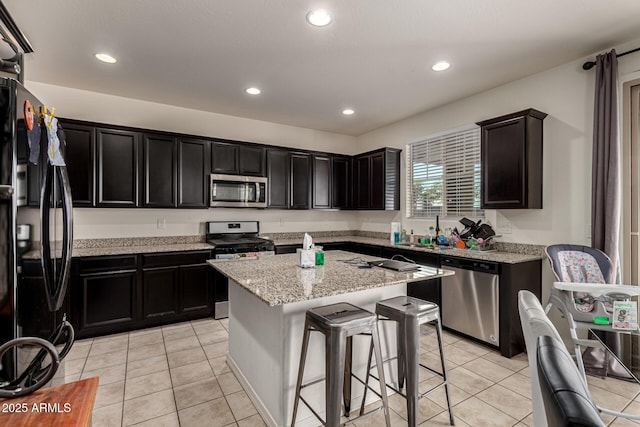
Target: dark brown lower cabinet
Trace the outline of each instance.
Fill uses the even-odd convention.
[[[500,263],[499,314],[499,322],[500,336],[499,349],[502,356],[510,358],[525,350],[524,340],[518,312],[518,292],[523,289],[533,292],[540,300],[541,296],[541,259],[513,264]],[[318,244],[323,246],[325,250],[340,250],[378,257],[391,258],[397,255],[404,257],[421,265],[440,268],[443,263],[439,254],[401,248],[351,242],[335,242],[323,244],[321,239],[317,239]],[[407,290],[408,295],[441,305],[442,279],[430,279],[408,283]],[[302,245],[278,245],[276,249],[276,254],[292,253]],[[446,263],[443,268],[447,268]]]
[[[70,319],[75,329],[78,339],[120,332],[205,317],[213,315],[212,284],[212,269],[205,261],[211,257],[211,251],[198,251],[78,258],[73,259],[69,296],[71,302]]]
[[[135,270],[106,272],[83,274],[79,275],[83,303],[80,313],[80,330],[100,327],[108,329],[133,322],[136,317],[136,295],[137,279]]]
[[[142,307],[143,319],[166,316],[176,316],[179,311],[179,282],[178,277],[179,269],[175,267],[167,268],[144,269],[142,273],[143,278],[142,283],[143,292]]]
[[[180,284],[180,313],[201,313],[205,315],[210,315],[212,308],[212,294],[211,283],[212,267],[207,264],[202,265],[181,266],[179,272]]]

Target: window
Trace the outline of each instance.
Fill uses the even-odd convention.
[[[623,83],[622,108],[622,134],[623,138],[622,165],[623,173],[622,192],[622,232],[621,237],[623,246],[621,251],[622,283],[638,285],[639,281],[640,249],[639,234],[640,222],[639,218],[640,212],[639,204],[640,190],[638,185],[640,174],[640,163],[638,155],[640,148],[640,78]]]
[[[409,145],[407,151],[407,214],[409,218],[429,218],[437,215],[458,217],[462,216],[483,217],[484,213],[480,206],[480,128],[473,126],[444,133]]]

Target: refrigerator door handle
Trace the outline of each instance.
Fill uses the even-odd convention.
[[[70,267],[72,255],[73,210],[70,187],[66,167],[47,164],[41,191],[41,259],[48,307],[50,311],[54,312],[59,310],[63,303],[69,279]],[[50,228],[50,213],[51,209],[53,181],[57,177],[62,189],[62,209],[63,219],[62,248],[60,272],[56,275],[54,266],[55,258],[51,253]]]
[[[11,185],[0,185],[0,255],[3,259],[0,259],[0,307],[4,307],[11,295],[11,290],[14,284],[12,270],[14,263],[12,256],[13,248],[15,244],[12,239],[14,239],[12,226],[13,212],[12,202],[14,189]]]

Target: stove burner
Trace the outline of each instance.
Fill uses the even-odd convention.
[[[275,247],[273,241],[259,237],[259,229],[258,222],[246,222],[229,223],[223,222],[211,222],[207,223],[207,228],[206,241],[210,244],[214,246],[214,255],[221,254],[231,254],[255,252],[274,251]]]
[[[235,238],[229,238],[223,237],[221,238],[210,238],[206,241],[210,244],[217,246],[215,247],[224,246],[246,245],[255,244],[268,243],[272,243],[270,240],[261,238],[249,238],[245,237],[243,238],[239,237]]]

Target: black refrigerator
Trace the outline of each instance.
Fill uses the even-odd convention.
[[[60,129],[55,132],[58,145],[52,145],[50,136],[52,120],[46,121],[39,117],[38,110],[43,104],[17,81],[10,78],[0,77],[0,331],[0,345],[19,337],[34,336],[58,343],[53,334],[62,325],[65,314],[65,297],[69,276],[72,251],[72,203],[66,167],[64,163],[64,136]],[[37,251],[28,278],[21,276],[22,265],[21,256],[25,249],[24,243],[17,240],[19,209],[39,209],[39,224],[31,224],[31,230],[39,230],[39,241],[31,236],[34,241],[33,249]],[[0,371],[0,383],[13,379],[29,362],[34,353],[13,348],[2,357]]]

